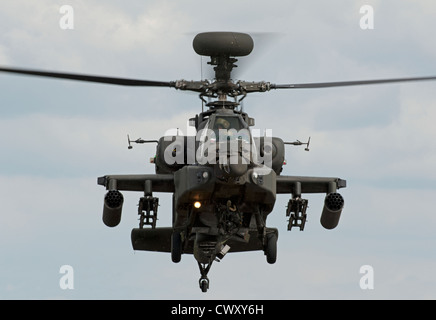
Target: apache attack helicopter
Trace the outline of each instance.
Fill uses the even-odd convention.
[[[198,34],[193,41],[193,48],[198,55],[211,57],[209,64],[214,66],[215,80],[190,81],[182,80],[165,82],[18,69],[1,67],[0,71],[21,74],[129,86],[166,87],[197,92],[208,109],[189,120],[198,133],[194,136],[164,136],[158,140],[128,139],[128,149],[132,148],[131,143],[157,143],[156,154],[152,161],[155,165],[155,174],[119,175],[108,175],[98,178],[97,183],[107,189],[103,207],[103,223],[110,227],[119,225],[124,199],[121,191],[135,191],[144,193],[138,204],[139,228],[132,229],[131,238],[133,249],[171,253],[171,260],[176,263],[180,261],[183,254],[193,254],[198,263],[201,275],[199,286],[204,293],[209,289],[208,273],[214,261],[220,261],[228,252],[263,251],[269,264],[276,263],[278,230],[266,226],[267,217],[273,210],[277,194],[291,194],[285,214],[289,217],[288,230],[295,228],[304,230],[308,200],[301,197],[305,193],[322,193],[326,195],[320,221],[324,228],[331,229],[337,227],[344,204],[344,199],[336,190],[346,187],[346,181],[336,177],[310,177],[281,175],[285,152],[285,145],[305,145],[308,151],[310,141],[284,142],[281,138],[269,136],[254,136],[249,128],[254,125],[254,119],[240,109],[240,103],[249,93],[270,91],[276,89],[322,88],[413,81],[436,80],[436,77],[428,77],[299,84],[273,84],[269,82],[232,81],[231,74],[238,57],[249,55],[254,47],[253,39],[248,34],[232,32],[208,32]],[[156,227],[159,199],[153,194],[158,192],[173,193],[172,227]]]

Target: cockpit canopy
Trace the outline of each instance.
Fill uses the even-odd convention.
[[[240,140],[250,144],[251,136],[248,125],[245,123],[240,115],[218,115],[212,115],[205,127],[211,130],[207,134],[214,134],[217,142],[223,142],[227,141]],[[210,138],[214,139],[214,137]]]
[[[156,168],[156,173],[172,173],[180,169],[186,165],[198,164],[203,165],[211,165],[223,162],[228,161],[228,157],[236,156],[239,158],[243,158],[246,164],[263,165],[273,169],[278,175],[281,172],[284,159],[284,146],[283,142],[280,138],[253,136],[248,124],[240,114],[230,113],[214,113],[199,123],[196,136],[167,136],[160,139],[157,147],[155,160]]]

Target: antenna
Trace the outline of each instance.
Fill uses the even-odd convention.
[[[135,140],[130,140],[129,134],[127,134],[128,140],[128,149],[132,149],[134,147],[130,144],[133,143],[141,144],[148,143],[159,143],[158,140],[144,140],[141,138],[139,138]]]
[[[131,141],[129,135],[130,134],[127,135],[128,139],[128,149],[132,149],[133,147],[131,145]]]
[[[309,151],[309,147],[310,141],[311,138],[309,137],[305,150],[305,151]]]
[[[204,57],[200,55],[200,65],[201,79],[203,82],[203,61],[202,63],[203,58],[201,57]],[[202,103],[201,101],[202,107],[202,114],[204,111],[204,101],[205,100],[201,99]]]
[[[298,140],[297,140],[293,142],[284,142],[284,144],[293,145],[299,146],[300,145],[306,145],[305,151],[309,151],[309,147],[310,141],[311,138],[309,136],[308,142],[304,143]]]
[[[203,56],[200,56],[200,66],[201,78],[202,82],[204,80],[203,77]]]

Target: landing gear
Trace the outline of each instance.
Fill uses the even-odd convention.
[[[171,258],[174,263],[177,263],[181,261],[182,249],[182,240],[181,233],[176,231],[172,233],[171,240]]]
[[[199,280],[199,285],[202,292],[206,293],[209,288],[209,280],[207,276],[212,264],[212,262],[211,262],[207,264],[202,264],[198,262],[198,265],[200,269],[201,277]]]
[[[266,235],[265,247],[264,251],[266,256],[267,261],[269,264],[273,264],[276,262],[277,256],[277,242],[278,238],[276,233],[270,233]]]
[[[206,293],[209,287],[209,280],[206,276],[206,278],[201,278],[199,281],[200,288],[202,292]]]
[[[255,213],[256,225],[257,225],[258,233],[259,240],[262,242],[264,254],[266,255],[267,262],[270,264],[274,264],[277,259],[277,250],[278,230],[275,228],[267,228],[265,224],[265,219],[262,215],[260,211]]]

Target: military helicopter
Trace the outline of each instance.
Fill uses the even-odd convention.
[[[205,80],[195,81],[180,80],[167,82],[119,78],[0,67],[1,72],[128,86],[165,87],[197,92],[207,109],[189,120],[196,131],[196,136],[175,135],[162,137],[158,140],[128,139],[128,148],[132,149],[132,144],[156,143],[156,154],[152,161],[155,165],[155,174],[119,175],[105,175],[97,179],[98,184],[106,188],[103,206],[103,223],[109,227],[116,227],[120,222],[124,198],[121,191],[143,192],[138,204],[139,226],[131,231],[132,249],[170,253],[173,263],[179,263],[183,254],[193,254],[198,263],[200,271],[199,288],[205,293],[209,288],[209,280],[207,276],[214,261],[221,261],[228,252],[263,251],[269,264],[274,264],[277,258],[278,229],[266,226],[267,217],[273,210],[277,194],[291,194],[285,213],[289,219],[287,229],[304,230],[307,216],[308,200],[301,197],[308,193],[322,193],[326,194],[320,220],[324,228],[333,229],[337,226],[344,206],[344,198],[336,191],[346,187],[346,180],[336,177],[313,177],[281,175],[285,153],[285,145],[305,145],[309,151],[310,138],[304,143],[300,141],[286,142],[280,138],[267,135],[256,137],[250,129],[254,124],[254,119],[240,109],[241,102],[249,93],[269,91],[273,89],[298,89],[336,87],[414,81],[436,80],[436,77],[425,77],[299,84],[275,84],[263,82],[232,81],[231,74],[238,57],[247,56],[253,51],[254,43],[251,35],[235,32],[205,32],[194,36],[193,47],[196,53],[210,58],[209,64],[214,67],[215,77],[212,81]],[[155,193],[172,193],[172,227],[156,227],[159,200]]]

